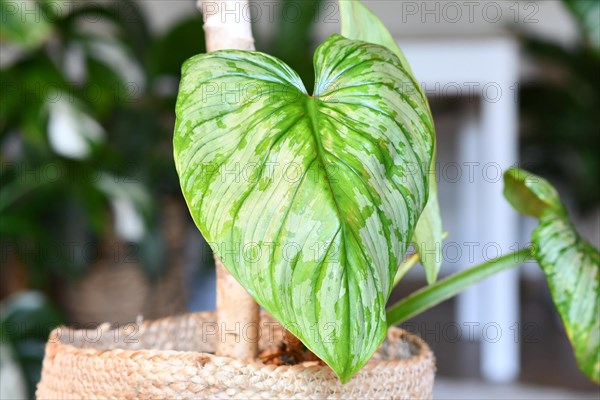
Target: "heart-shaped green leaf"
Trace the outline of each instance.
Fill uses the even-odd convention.
[[[395,275],[428,197],[428,170],[433,152],[433,127],[426,101],[412,76],[404,69],[397,56],[384,47],[333,35],[315,51],[316,84],[313,96],[309,96],[296,73],[279,60],[261,53],[226,50],[196,56],[185,62],[176,111],[175,158],[182,189],[196,224],[234,277],[267,310],[346,381],[366,363],[385,337],[387,327],[385,308]]]
[[[432,284],[436,281],[442,262],[442,241],[443,231],[437,191],[437,183],[435,177],[435,156],[431,158],[430,172],[432,176],[429,180],[429,200],[417,224],[412,240],[415,245],[420,261],[424,268],[428,283]],[[397,55],[402,63],[402,67],[410,73],[412,73],[409,65],[403,53],[392,36],[378,16],[371,11],[358,0],[339,0],[341,19],[341,29],[342,35],[351,39],[364,41],[381,45],[386,47]],[[416,88],[421,90],[420,86]],[[433,141],[435,146],[435,137]]]
[[[600,382],[600,253],[590,244],[580,237],[572,225],[555,189],[545,180],[528,172],[512,167],[505,174],[505,196],[516,209],[525,214],[539,218],[540,223],[532,235],[534,250],[533,254],[545,273],[553,300],[564,324],[568,336],[573,346],[579,366],[588,377],[596,382]]]

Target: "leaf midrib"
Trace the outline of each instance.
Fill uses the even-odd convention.
[[[341,250],[340,265],[345,265],[346,263],[347,252],[346,247],[346,227],[342,217],[342,212],[328,174],[323,154],[326,151],[322,144],[317,122],[318,114],[316,99],[310,95],[306,101],[307,114],[311,122],[311,134],[315,142],[316,146],[317,159],[323,169],[326,181],[334,203],[339,220],[341,232]],[[344,274],[345,285],[349,295],[345,296],[346,302],[346,306],[349,311],[350,309],[350,299],[349,292],[350,288],[349,283],[349,275],[347,270]],[[349,312],[345,314],[346,326],[350,326],[349,316]],[[348,340],[349,334],[348,330],[344,334]],[[348,351],[350,351],[350,342],[346,340],[348,344]]]

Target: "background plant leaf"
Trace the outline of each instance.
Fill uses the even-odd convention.
[[[431,159],[430,172],[432,176],[429,180],[429,200],[418,222],[412,241],[415,245],[418,254],[425,271],[427,281],[430,285],[436,281],[442,262],[442,239],[443,231],[437,191],[437,182],[435,178],[435,156]],[[339,0],[341,19],[341,31],[342,35],[351,39],[369,42],[385,46],[399,57],[405,70],[412,74],[410,66],[404,55],[393,37],[379,18],[358,0]],[[433,120],[427,103],[427,110],[430,120]],[[417,85],[416,90],[421,91],[421,87]],[[435,136],[432,139],[435,146]]]
[[[571,223],[555,189],[544,179],[516,168],[511,168],[505,174],[505,196],[518,211],[539,218],[540,223],[531,236],[534,247],[533,254],[545,273],[553,300],[564,324],[567,335],[572,344],[580,369],[593,381],[600,383],[600,253],[579,235]]]
[[[259,52],[221,51],[196,56],[185,62],[176,111],[177,117],[174,142],[175,160],[183,192],[196,224],[229,270],[252,296],[336,372],[344,383],[367,362],[387,334],[385,306],[391,292],[393,279],[427,199],[428,175],[433,149],[433,126],[427,104],[416,83],[393,53],[381,46],[333,35],[316,50],[314,59],[316,74],[315,93],[309,97],[297,74],[279,60]]]
[[[24,1],[0,0],[0,43],[9,42],[19,45],[26,49],[34,49],[44,43],[53,34],[53,27],[47,15],[37,1],[28,0]]]

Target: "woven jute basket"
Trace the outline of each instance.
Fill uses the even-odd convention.
[[[373,399],[431,399],[435,371],[434,358],[426,343],[419,338],[400,329],[391,328],[387,338],[372,359],[347,384],[341,384],[330,368],[317,362],[278,366],[254,362],[242,362],[235,359],[213,355],[217,338],[214,313],[204,312],[122,326],[112,330],[107,323],[95,329],[74,331],[68,328],[58,328],[52,332],[47,344],[41,380],[36,393],[38,399],[66,398],[154,399],[165,398],[288,399],[348,399],[352,398]],[[259,347],[263,350],[279,346],[284,330],[268,316],[262,315]]]

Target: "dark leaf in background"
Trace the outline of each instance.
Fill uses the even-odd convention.
[[[203,20],[201,14],[180,22],[163,36],[159,38],[152,44],[149,57],[149,64],[148,68],[149,72],[152,77],[157,77],[164,75],[175,77],[178,79],[181,74],[181,66],[186,60],[194,55],[205,52],[205,42],[203,26]],[[174,98],[176,94],[176,87],[172,94]]]
[[[577,20],[580,26],[582,32],[585,36],[586,44],[595,49],[595,51],[600,51],[600,1],[596,0],[563,0],[563,2]]]
[[[257,50],[267,53],[282,60],[298,73],[306,87],[314,87],[314,69],[312,61],[312,55],[314,50],[312,33],[315,22],[325,20],[331,12],[324,9],[322,0],[281,0],[273,15],[275,19],[275,32],[271,35],[275,40],[269,40],[260,36],[259,32],[255,32]],[[267,18],[266,12],[261,18]]]
[[[586,212],[600,203],[600,112],[600,73],[600,56],[592,41],[584,41],[568,48],[525,34],[520,34],[524,52],[541,66],[539,76],[532,82],[526,82],[522,87],[520,100],[522,133],[521,138],[521,159],[531,171],[551,177],[574,200],[580,212]],[[573,10],[576,20],[580,22],[583,37],[598,35],[597,31],[600,24],[600,2],[575,0],[565,2],[569,9]],[[583,19],[581,13],[587,7],[591,7]]]

